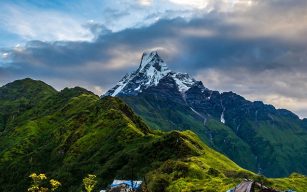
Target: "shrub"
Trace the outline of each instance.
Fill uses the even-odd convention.
[[[154,176],[148,185],[148,187],[149,191],[154,192],[164,192],[169,185],[170,183],[170,178],[166,175],[162,174],[158,174]]]
[[[216,177],[220,175],[220,172],[219,171],[215,169],[210,167],[208,171],[208,174],[212,176]]]
[[[87,174],[89,175],[83,179],[83,184],[86,191],[89,192],[93,191],[94,188],[97,183],[96,178],[96,176],[91,174]]]
[[[62,184],[58,181],[54,179],[51,179],[48,183],[48,179],[46,175],[44,174],[39,174],[33,173],[29,176],[32,180],[31,185],[28,189],[29,192],[45,192],[52,191],[52,192],[57,190],[61,185]]]

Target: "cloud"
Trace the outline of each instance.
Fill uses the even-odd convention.
[[[169,0],[172,2],[176,4],[183,5],[191,6],[192,7],[202,9],[207,7],[209,3],[208,1],[200,0]]]
[[[201,15],[203,10],[197,11],[193,10],[196,7],[204,8],[208,12],[214,10],[218,12],[223,10],[234,11],[238,7],[244,3],[238,0],[231,1],[219,0],[192,0],[188,1],[166,0],[158,0],[154,1],[150,0],[123,1],[117,0],[112,1],[106,0],[93,0],[89,3],[84,1],[77,2],[63,1],[56,0],[45,3],[30,1],[0,1],[0,35],[10,36],[11,40],[16,42],[21,40],[26,41],[32,40],[49,41],[91,41],[95,36],[102,26],[109,30],[117,32],[129,28],[142,27],[150,25],[154,23],[160,19],[180,17],[184,17],[188,19],[192,18],[197,15]],[[93,25],[89,27],[88,21],[94,21],[101,26]]]
[[[90,20],[82,26],[86,27],[85,28],[89,29],[92,34],[93,38],[91,39],[94,40],[100,37],[112,32],[110,29],[109,29],[104,25],[100,23],[94,21],[94,20]]]
[[[198,72],[196,78],[203,81],[203,83],[209,88],[213,88],[222,91],[234,91],[242,95],[251,100],[260,100],[273,105],[279,108],[284,108],[299,112],[300,117],[306,117],[306,113],[302,113],[307,107],[306,88],[307,90],[307,81],[306,71],[301,71],[277,69],[267,69],[262,71],[256,72],[248,68],[238,67],[240,66],[225,70],[221,69],[208,69]]]
[[[225,91],[233,91],[253,100],[262,100],[282,108],[288,108],[297,112],[301,116],[307,117],[307,102],[305,98],[307,87],[307,45],[305,36],[307,28],[307,24],[301,22],[306,16],[307,2],[299,0],[295,3],[285,0],[279,1],[252,1],[251,6],[249,1],[231,1],[234,3],[225,5],[221,10],[227,9],[233,11],[193,11],[193,16],[189,18],[177,17],[179,12],[171,10],[161,13],[154,11],[147,15],[150,19],[150,24],[130,27],[115,31],[96,21],[89,21],[86,27],[94,37],[92,41],[77,41],[73,42],[63,41],[52,42],[32,41],[23,46],[7,51],[10,61],[7,68],[0,68],[10,75],[10,79],[28,76],[44,80],[60,89],[65,86],[80,85],[90,89],[98,94],[113,86],[124,74],[137,68],[142,52],[148,50],[157,49],[172,70],[184,72],[189,72],[198,79],[203,80],[205,85],[211,89]],[[150,6],[156,7],[154,0]],[[189,12],[181,9],[187,16]],[[123,16],[123,19],[132,18]],[[168,17],[160,15],[169,14]]]
[[[214,10],[214,11],[219,12],[227,12],[240,11],[245,10],[253,5],[258,1],[256,0],[168,0],[173,3],[184,6],[188,6],[192,8],[205,10],[210,12]]]
[[[12,5],[7,5],[1,8],[2,12],[0,21],[4,26],[1,27],[21,37],[25,40],[34,40],[39,39],[42,41],[88,41],[92,39],[93,35],[87,28],[83,27],[77,19],[70,16],[66,14],[54,11],[38,10],[31,8],[30,9]]]
[[[151,5],[153,1],[151,0],[138,0],[139,3],[144,6],[150,6]]]

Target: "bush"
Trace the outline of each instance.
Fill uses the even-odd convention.
[[[39,174],[33,173],[29,176],[32,180],[31,185],[28,189],[29,192],[45,192],[52,191],[52,192],[57,190],[61,185],[62,184],[58,181],[54,179],[49,180],[49,183],[47,176],[44,174]]]
[[[97,183],[96,178],[96,176],[94,175],[88,174],[88,176],[83,179],[83,184],[86,191],[89,192],[93,191],[94,188]]]
[[[219,171],[215,169],[210,167],[208,171],[208,174],[212,176],[216,177],[220,175],[220,172]]]
[[[165,192],[166,188],[168,187],[170,183],[170,179],[167,175],[161,174],[156,174],[151,180],[148,185],[148,187],[149,191],[154,192]]]

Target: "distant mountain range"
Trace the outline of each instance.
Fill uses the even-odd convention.
[[[243,169],[226,157],[205,145],[192,131],[179,131],[163,132],[150,129],[139,116],[135,115],[131,108],[118,98],[110,97],[100,98],[89,91],[79,87],[71,88],[66,88],[59,92],[43,82],[30,79],[24,79],[12,82],[0,88],[0,191],[7,192],[17,192],[26,191],[30,183],[29,175],[34,172],[47,174],[48,177],[58,179],[62,184],[59,191],[68,192],[81,191],[83,177],[90,173],[97,175],[98,183],[94,191],[99,191],[107,186],[114,178],[121,179],[134,179],[143,180],[149,192],[213,191],[217,192],[224,191],[234,187],[245,178],[253,179],[280,190],[292,189],[298,192],[303,192],[307,187],[307,177],[294,173],[289,178],[275,179],[269,179]],[[190,114],[191,123],[198,117],[193,110]],[[189,113],[188,109],[182,114],[178,118],[186,117]],[[181,104],[172,109],[178,114],[184,111],[176,111]],[[222,133],[229,128],[225,126],[221,128]],[[155,106],[161,110],[168,106]],[[225,110],[225,120],[227,125],[227,110]],[[166,120],[157,118],[157,125],[160,120]],[[170,113],[168,108],[164,113]],[[213,120],[208,119],[206,124]],[[188,126],[193,127],[196,123]],[[217,140],[214,136],[213,141]]]
[[[190,130],[196,133],[205,143],[224,154],[244,168],[272,177],[277,177],[286,176],[293,172],[307,173],[307,119],[301,120],[296,114],[284,109],[277,109],[271,105],[267,105],[260,101],[251,102],[241,96],[231,92],[227,92],[221,93],[217,91],[210,90],[204,86],[202,82],[196,80],[186,73],[179,73],[171,71],[157,52],[143,53],[139,68],[134,72],[128,74],[116,85],[102,96],[116,96],[122,99],[154,129],[160,129],[165,131],[176,130]]]

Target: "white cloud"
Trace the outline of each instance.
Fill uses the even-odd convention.
[[[291,97],[283,96],[285,95],[271,94],[262,94],[264,95],[259,94],[257,95],[247,95],[248,98],[252,100],[261,100],[265,102],[273,105],[277,107],[278,108],[283,108],[290,109],[294,111],[299,111],[307,108],[307,99],[303,99]]]
[[[24,8],[12,5],[6,5],[6,11],[1,14],[0,22],[3,28],[21,37],[25,40],[57,41],[89,41],[94,37],[90,30],[81,25],[82,21],[81,21],[68,15],[67,14],[53,11],[39,10],[28,8]]]
[[[244,10],[249,7],[255,4],[255,0],[168,0],[171,2],[179,5],[186,6],[198,9],[205,9],[209,11],[214,10],[216,10],[220,12],[229,12],[233,11]]]
[[[99,65],[105,70],[117,70],[123,68],[127,68],[131,66],[137,66],[139,62],[140,54],[140,52],[136,50],[131,50],[127,51],[128,48],[124,46],[122,47],[114,47],[114,49],[110,51],[109,52],[110,55],[112,55],[112,59],[102,65]],[[95,62],[94,65],[95,67]]]
[[[10,60],[10,54],[9,52],[1,51],[0,49],[0,71],[2,67],[3,68],[8,67],[8,63]]]
[[[14,48],[12,49],[17,52],[21,52],[25,50],[25,46],[24,46],[20,44],[16,44]]]
[[[8,58],[9,54],[10,53],[2,53],[2,59],[4,59]]]
[[[203,9],[207,7],[209,3],[209,1],[205,0],[169,0],[173,3],[185,6],[189,6],[194,8]]]
[[[139,3],[144,6],[148,6],[152,4],[153,0],[138,0]]]
[[[206,9],[209,13],[212,9],[220,11],[233,9],[233,7],[241,7],[251,0],[191,0],[171,0],[165,1],[161,0],[157,1],[149,0],[136,0],[138,1],[126,2],[125,5],[119,1],[109,2],[106,5],[100,2],[97,6],[89,5],[89,7],[83,3],[79,5],[73,5],[78,13],[66,12],[62,10],[39,9],[32,6],[19,6],[12,4],[1,4],[0,13],[0,29],[4,29],[9,32],[16,35],[25,41],[31,40],[50,41],[90,41],[97,37],[88,26],[99,23],[104,24],[106,28],[115,31],[120,31],[128,28],[141,27],[149,25],[162,18],[174,18],[180,16],[188,19],[200,14],[198,11],[194,12],[194,9]],[[144,6],[143,8],[135,7],[136,4]],[[79,12],[89,12],[85,14],[79,14]],[[158,15],[153,18],[152,15]],[[68,4],[65,6],[73,6]]]
[[[204,37],[210,37],[216,34],[215,33],[215,32],[209,29],[201,28],[183,28],[180,32],[180,34],[188,36],[201,38]]]
[[[203,81],[204,85],[211,89],[222,91],[233,91],[252,101],[263,101],[268,104],[271,104],[278,108],[285,108],[296,113],[302,117],[306,117],[307,113],[303,111],[307,109],[307,98],[305,97],[306,93],[307,85],[306,81],[307,79],[303,72],[296,72],[292,71],[284,72],[280,72],[273,70],[258,72],[249,71],[243,68],[233,68],[231,69],[209,69],[200,71],[197,75],[196,79]]]
[[[95,94],[100,95],[101,95],[105,92],[103,88],[100,86],[93,86],[93,90]]]

